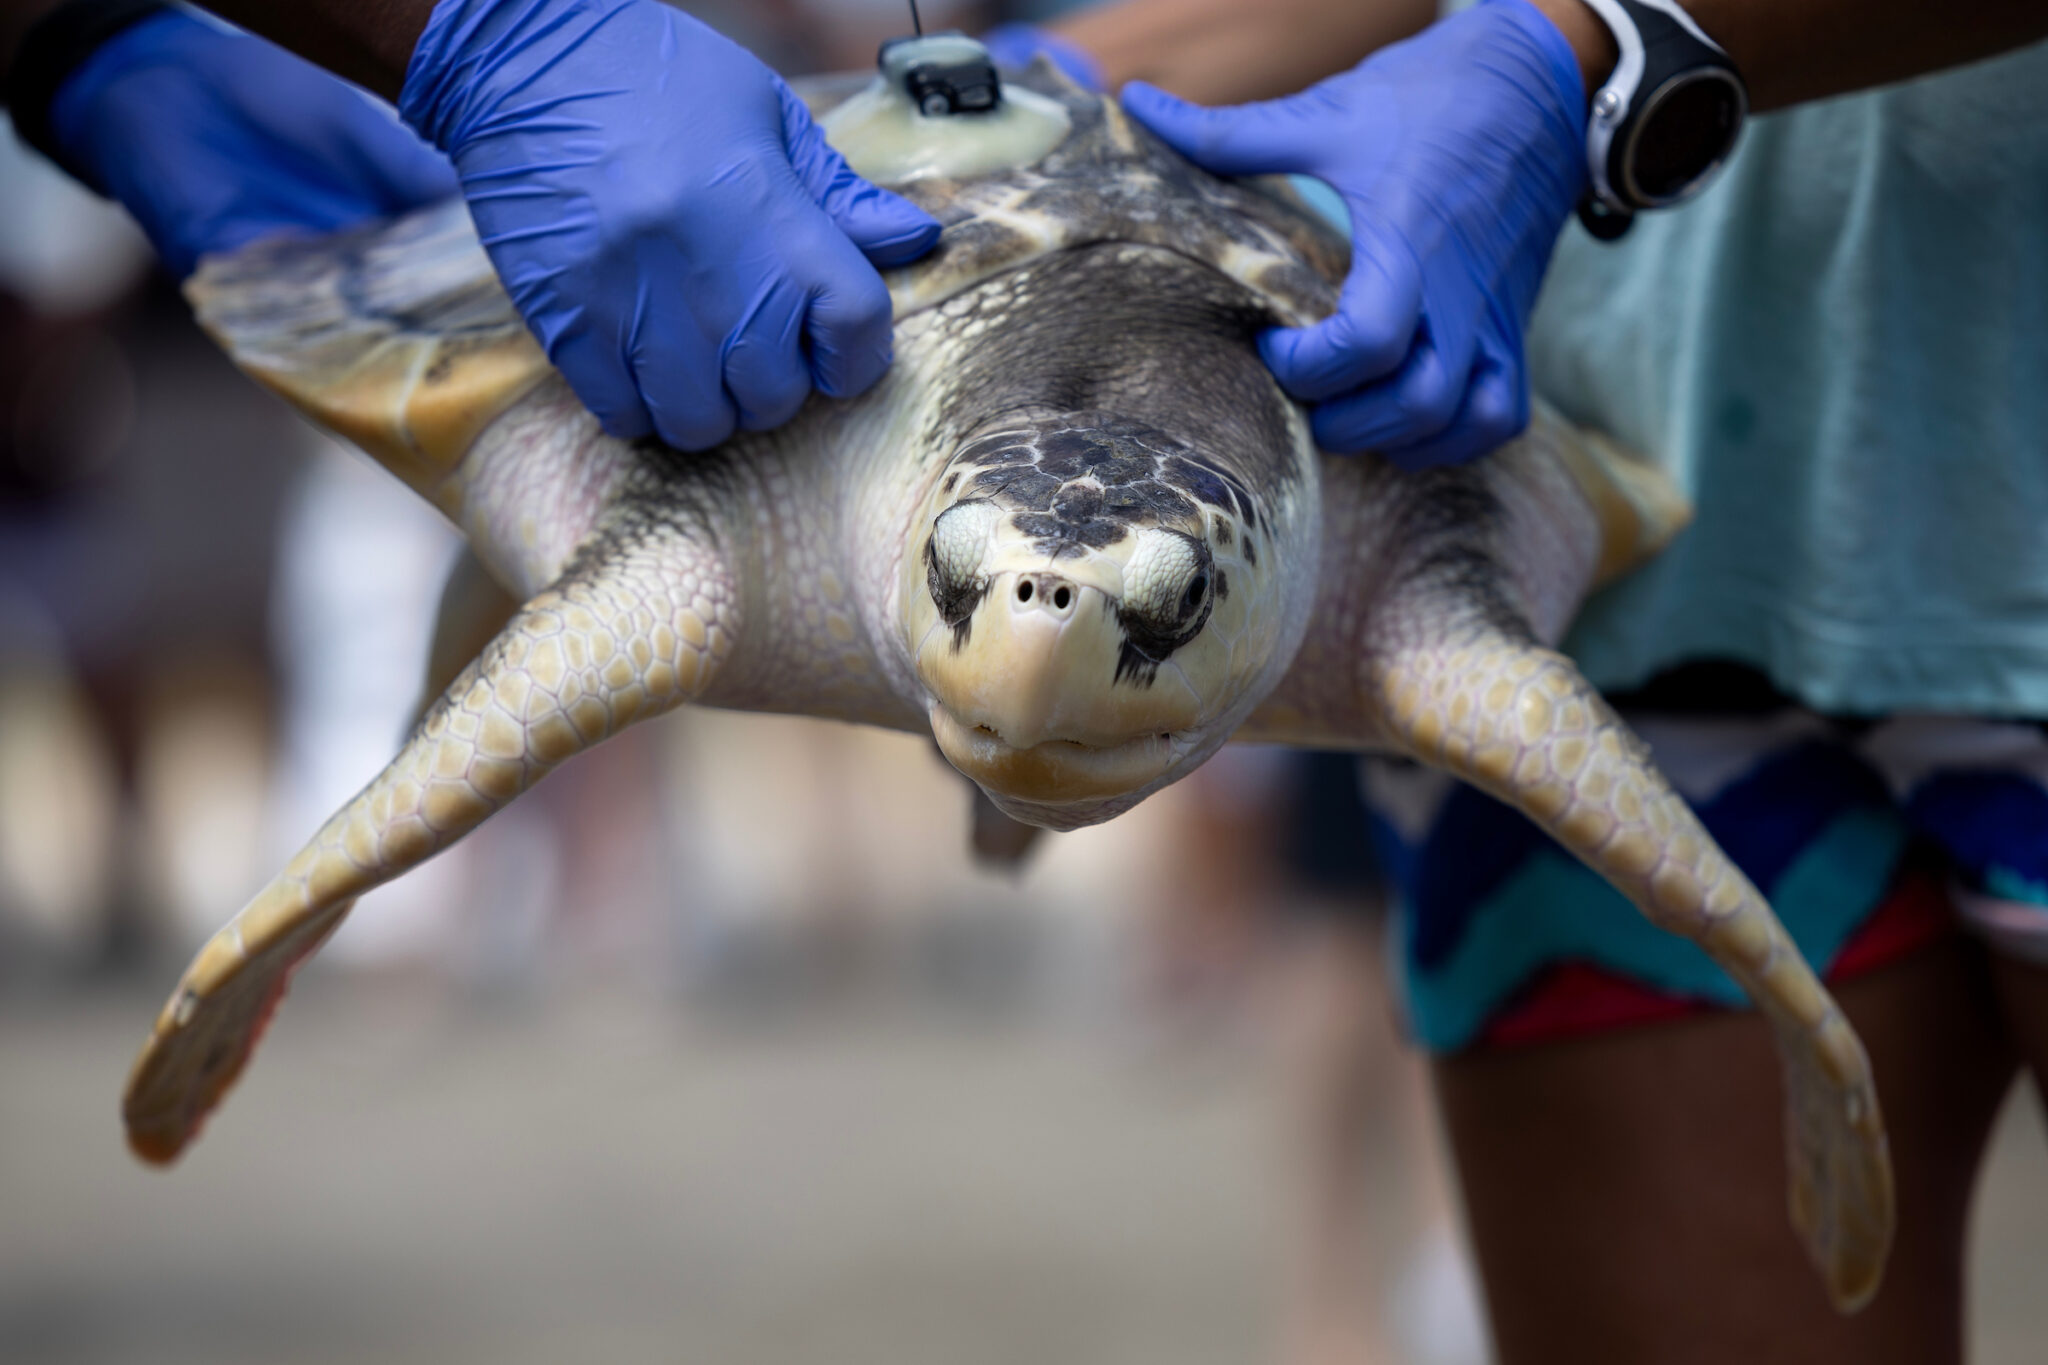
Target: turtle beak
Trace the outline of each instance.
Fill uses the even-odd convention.
[[[1062,740],[1048,740],[1027,748],[1014,747],[987,726],[965,727],[936,702],[930,711],[934,734],[947,760],[992,796],[1003,810],[1031,823],[1062,827],[1093,822],[1124,807],[1072,820],[1053,818],[1047,812],[1084,803],[1097,803],[1135,796],[1167,776],[1190,746],[1171,733],[1147,736],[1110,747],[1095,747]]]
[[[941,696],[963,724],[998,734],[1007,745],[1024,750],[1051,739],[1103,743],[1086,710],[1071,703],[1086,697],[1088,677],[1098,660],[1087,622],[1103,614],[1103,594],[1055,574],[1040,572],[1000,576],[991,586],[990,600],[975,618],[973,648],[959,669],[945,667],[952,660],[936,660],[944,677]]]
[[[1116,682],[1123,633],[1108,593],[1050,569],[999,573],[976,614],[966,643],[957,651],[941,638],[919,651],[918,672],[933,696],[931,719],[935,737],[949,761],[995,797],[1038,803],[1094,800],[1130,793],[1163,777],[1187,746],[1175,737],[1198,722],[1200,701],[1176,674],[1163,674],[1148,688]]]

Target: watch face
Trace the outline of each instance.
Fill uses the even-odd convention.
[[[1744,97],[1739,85],[1718,70],[1694,71],[1656,91],[1641,116],[1625,163],[1637,197],[1647,205],[1661,205],[1682,199],[1729,153],[1744,113]]]

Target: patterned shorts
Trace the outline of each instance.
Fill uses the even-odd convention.
[[[1612,699],[1713,836],[1770,900],[1802,951],[1831,982],[1848,979],[1924,949],[1964,924],[2009,953],[2048,962],[2048,736],[2037,723],[1907,714],[1874,721],[1822,717],[1776,694],[1754,672],[1725,665],[1700,665],[1667,674],[1639,693]],[[1627,901],[1513,810],[1463,785],[1412,764],[1372,760],[1362,783],[1379,854],[1400,895],[1400,983],[1411,1032],[1437,1051],[1568,1037],[1744,1002],[1736,985],[1695,946],[1651,927]]]

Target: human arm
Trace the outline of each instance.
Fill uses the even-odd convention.
[[[1965,0],[1950,4],[1929,4],[1922,0],[1681,0],[1690,17],[1733,58],[1749,88],[1751,110],[1761,112],[1920,76],[2008,51],[2048,36],[2048,7],[2037,0]],[[1583,0],[1531,0],[1571,42],[1590,92],[1603,83],[1615,60],[1613,40]]]
[[[454,176],[447,162],[357,90],[265,41],[174,9],[157,7],[134,13],[76,60],[34,112],[22,109],[28,135],[84,182],[128,208],[174,275],[187,275],[201,256],[282,231],[329,232],[371,217],[392,215],[456,192]]]
[[[1612,39],[1583,0],[1497,0],[1460,13],[1295,97],[1225,110],[1199,110],[1139,84],[1125,91],[1126,108],[1193,159],[1227,175],[1290,170],[1320,177],[1344,195],[1352,214],[1354,267],[1335,315],[1312,328],[1267,333],[1261,347],[1284,387],[1313,406],[1317,437],[1333,450],[1379,449],[1406,465],[1454,463],[1480,455],[1521,429],[1529,407],[1521,335],[1552,247],[1585,183],[1585,106],[1616,60]],[[1743,67],[1761,106],[1832,94],[1846,81],[1912,74],[2015,45],[2048,30],[2048,9],[1987,0],[1952,16],[1901,0],[1851,7],[1843,0],[1699,0],[1690,10]]]
[[[1350,67],[1386,44],[1411,36],[1438,16],[1434,0],[1272,0],[1251,6],[1237,0],[1120,0],[1080,10],[1044,26],[1046,31],[1084,51],[1101,69],[1105,89],[1140,79],[1200,104],[1222,104],[1283,96]],[[1762,111],[1895,81],[1987,57],[2048,36],[2048,7],[2035,0],[1970,0],[1958,6],[1928,5],[1922,0],[1681,0],[1699,26],[1730,52],[1749,85],[1752,110]],[[1612,38],[1584,0],[1532,0],[1571,43],[1589,93],[1603,81],[1617,57]]]
[[[1330,0],[1270,0],[1254,5],[1238,0],[1123,0],[1078,11],[1046,26],[1048,31],[1084,50],[1101,68],[1104,88],[1114,90],[1131,80],[1144,80],[1197,103],[1230,103],[1291,93],[1427,26],[1437,15],[1435,0],[1369,0],[1365,3],[1334,3]]]
[[[206,0],[203,7],[253,33],[258,34],[341,76],[396,103],[410,58],[434,8],[435,0]]]
[[[57,0],[0,0],[0,73],[12,68],[14,56],[23,36],[32,25],[54,6]]]

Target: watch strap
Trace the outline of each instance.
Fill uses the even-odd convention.
[[[1587,123],[1588,193],[1580,208],[1580,218],[1596,236],[1610,239],[1625,231],[1634,210],[1676,203],[1689,196],[1719,163],[1720,157],[1703,169],[1680,193],[1659,198],[1647,194],[1630,178],[1631,138],[1646,110],[1668,95],[1675,86],[1704,78],[1722,81],[1734,90],[1736,128],[1747,106],[1746,94],[1733,61],[1676,0],[1582,0],[1612,32],[1619,56],[1611,74],[1594,95]]]

